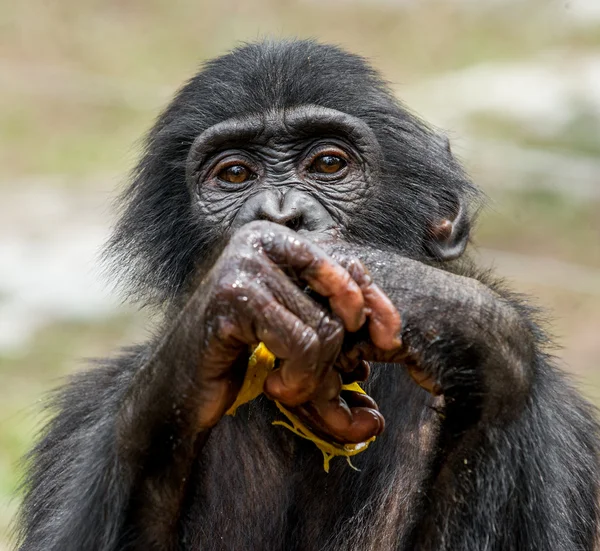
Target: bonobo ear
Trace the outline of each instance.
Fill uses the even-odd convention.
[[[460,199],[454,197],[451,201],[446,200],[437,218],[430,223],[426,240],[425,247],[427,251],[434,259],[444,261],[455,259],[461,255],[464,251],[468,242],[470,231],[470,218],[467,209]]]

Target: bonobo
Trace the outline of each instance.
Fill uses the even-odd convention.
[[[248,44],[206,64],[180,91],[148,134],[145,151],[125,194],[123,215],[109,244],[112,261],[120,270],[132,297],[163,310],[162,325],[146,343],[128,348],[72,379],[54,398],[55,416],[29,457],[26,493],[18,523],[21,550],[141,550],[593,550],[598,542],[599,433],[592,408],[579,397],[543,350],[547,342],[528,305],[470,262],[464,253],[479,195],[450,151],[447,140],[402,108],[365,60],[334,47],[305,40]],[[332,443],[354,443],[378,436],[369,449],[353,459],[358,473],[341,460],[333,461],[327,475],[315,445],[271,423],[277,416],[276,399]],[[243,381],[251,348],[262,341],[279,360],[264,384],[264,395],[240,408],[235,417],[225,416]],[[342,391],[341,384],[361,380],[368,395]]]

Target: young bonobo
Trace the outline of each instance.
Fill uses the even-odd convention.
[[[447,147],[449,143],[400,106],[375,72],[361,58],[311,41],[250,43],[208,64],[182,88],[148,135],[145,152],[124,197],[125,209],[108,249],[134,297],[164,309],[162,328],[146,343],[126,350],[76,377],[53,398],[56,415],[29,458],[26,492],[19,523],[22,550],[454,550],[593,550],[598,542],[599,433],[592,409],[574,392],[543,350],[546,341],[525,304],[471,265],[464,254],[478,194]],[[279,416],[273,400],[279,401],[329,442],[354,443],[378,436],[368,450],[352,459],[359,473],[338,458],[325,474],[321,454],[312,444],[271,423]],[[264,384],[264,395],[239,409],[236,417],[224,416],[241,387],[252,346],[263,341],[279,360]],[[341,390],[341,384],[363,379],[368,396]]]

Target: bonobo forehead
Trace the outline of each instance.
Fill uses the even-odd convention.
[[[369,126],[356,117],[333,109],[312,105],[287,108],[270,108],[263,113],[230,118],[208,128],[197,137],[191,147],[187,165],[188,179],[204,159],[213,152],[223,148],[245,146],[249,144],[256,145],[265,145],[315,137],[341,137],[347,140],[358,150],[365,161],[374,169],[379,159],[381,152],[377,139]]]

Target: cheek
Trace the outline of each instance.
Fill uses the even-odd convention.
[[[366,201],[371,191],[370,187],[365,180],[358,178],[353,179],[349,178],[341,182],[334,182],[321,184],[319,192],[322,201],[327,208],[332,209],[337,213],[350,214],[360,210]]]
[[[228,228],[238,212],[247,199],[247,194],[241,191],[227,193],[210,190],[205,190],[195,197],[196,202],[195,207],[196,212],[203,222],[218,225],[224,228]]]

